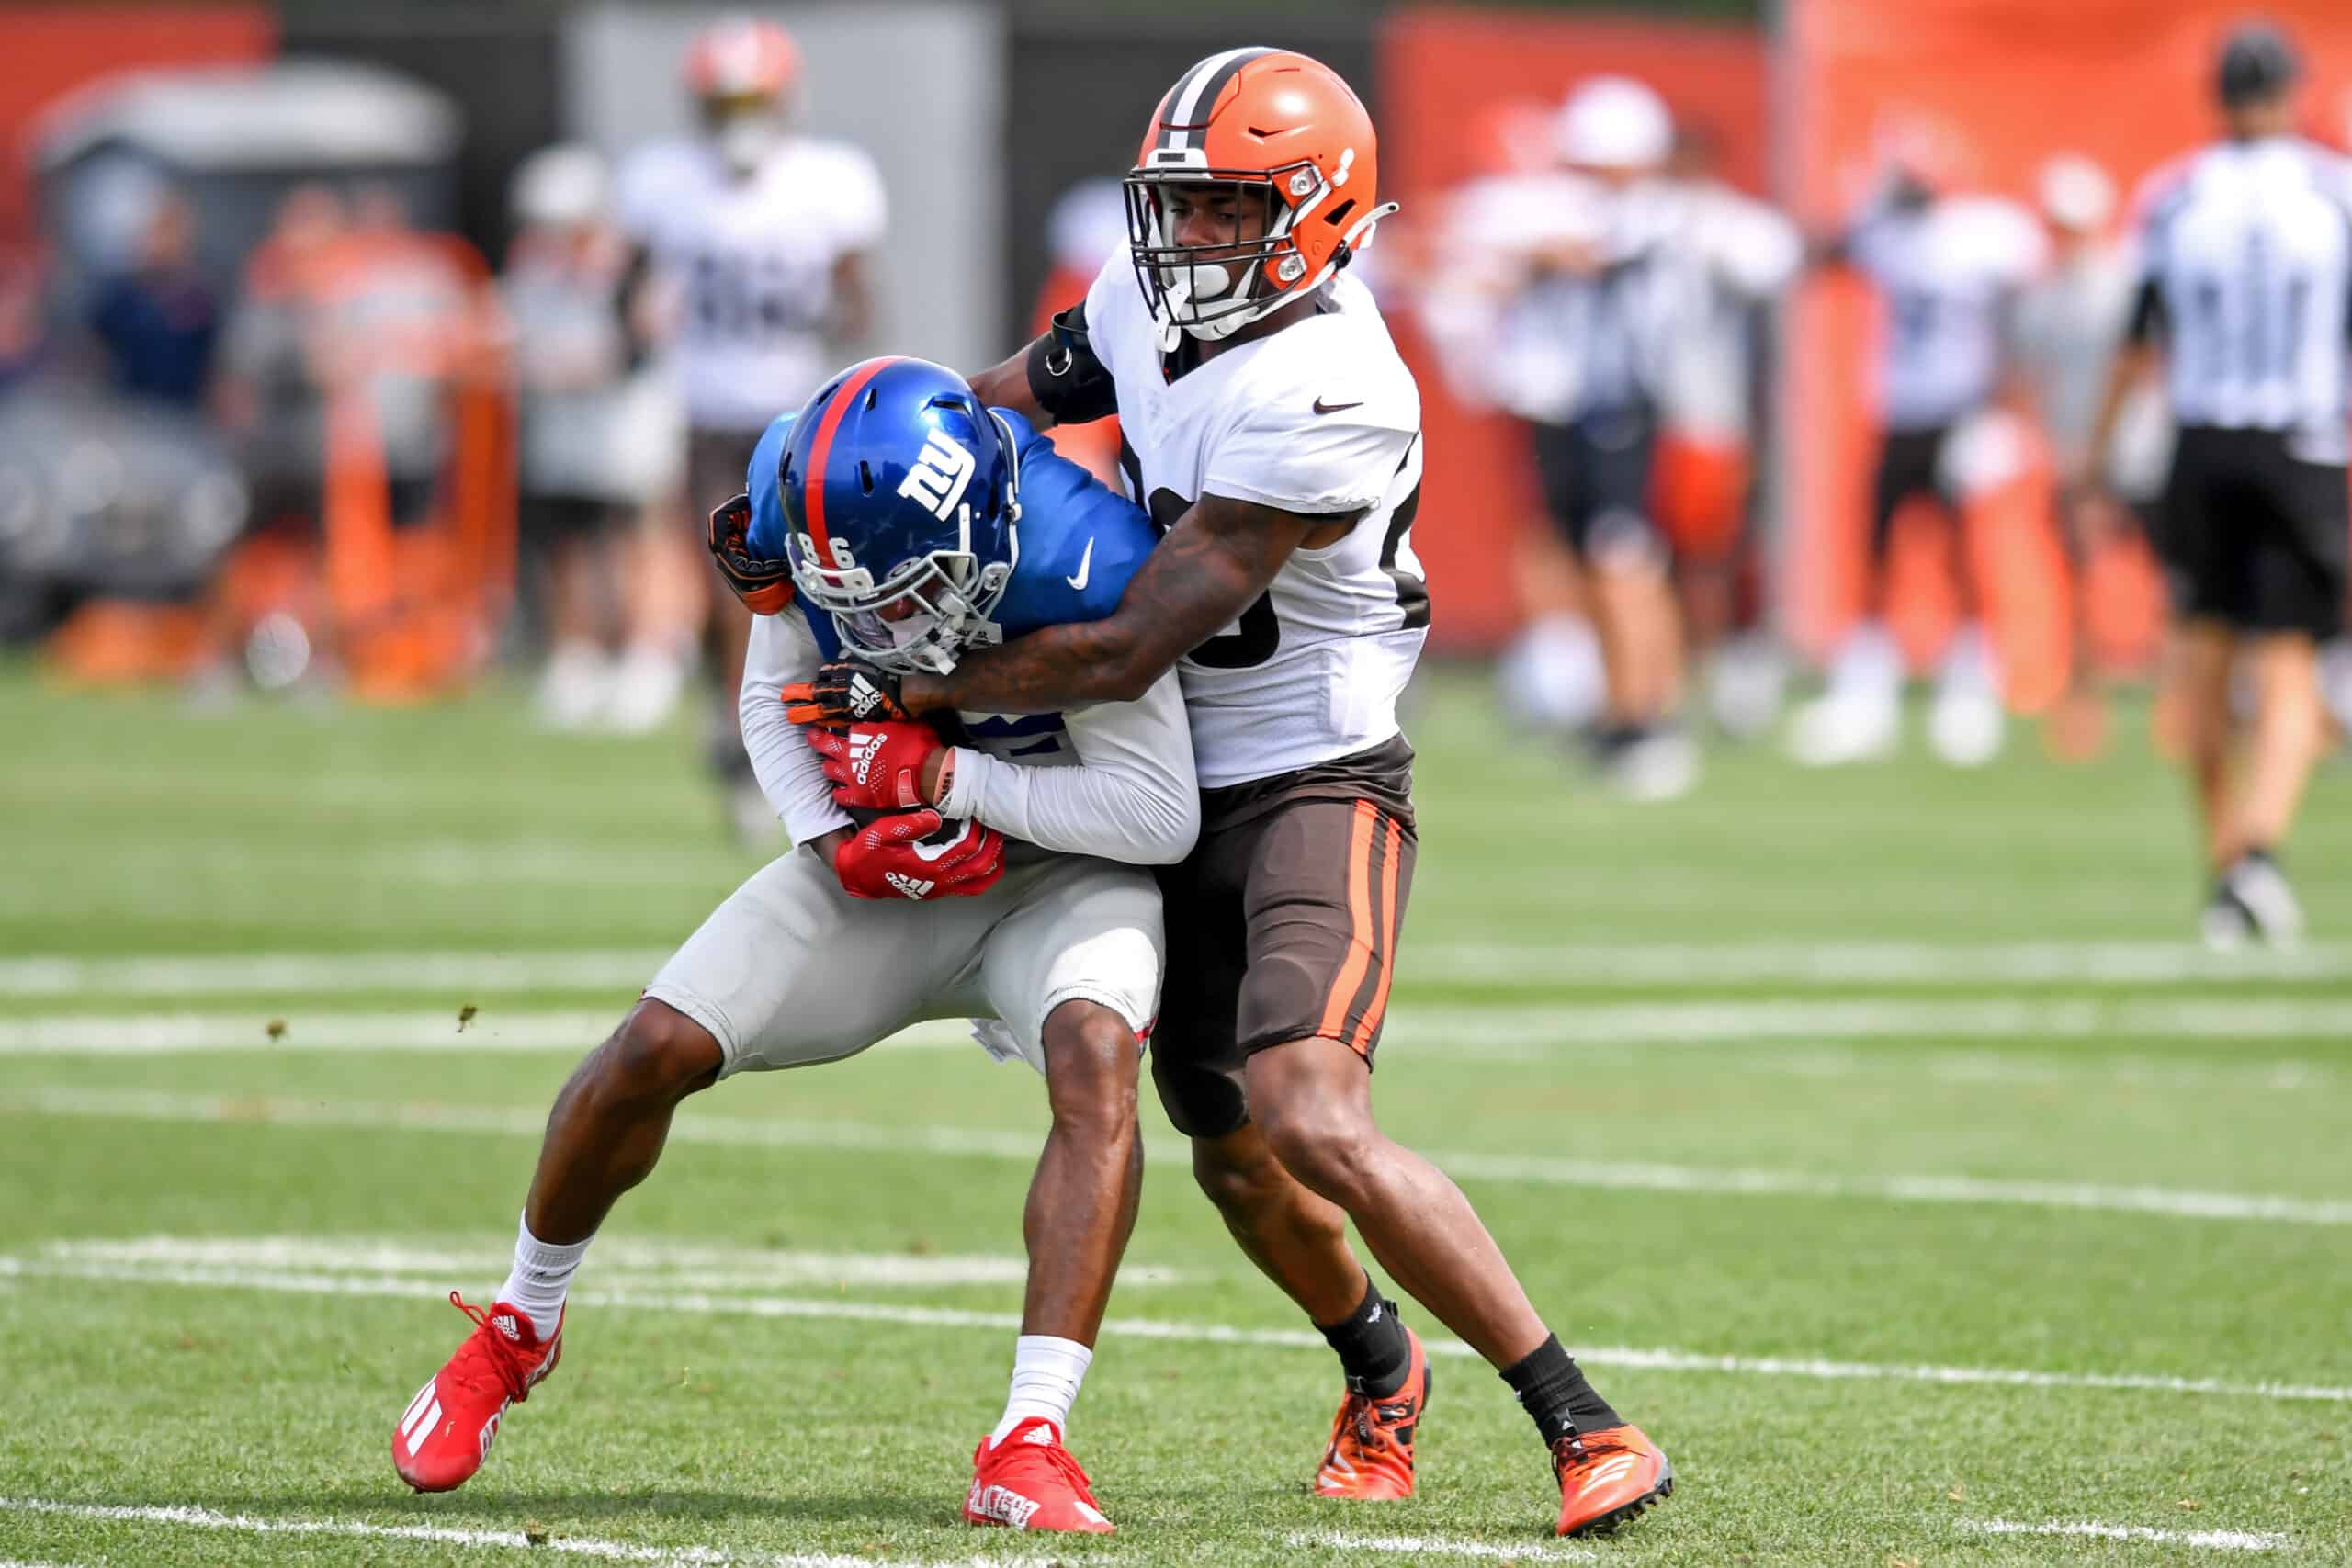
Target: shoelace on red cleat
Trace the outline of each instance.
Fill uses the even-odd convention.
[[[1383,1401],[1351,1393],[1336,1422],[1330,1448],[1336,1452],[1343,1438],[1352,1436],[1356,1450],[1368,1460],[1390,1452],[1402,1459],[1403,1448],[1388,1427],[1374,1417],[1386,1418],[1381,1409]]]
[[[1609,1453],[1635,1451],[1633,1445],[1606,1434],[1596,1434],[1589,1441],[1588,1437],[1572,1427],[1551,1444],[1555,1473],[1565,1473],[1566,1470]]]
[[[1038,1458],[1056,1471],[1062,1481],[1072,1487],[1081,1498],[1091,1502],[1091,1480],[1073,1454],[1060,1443],[1047,1444],[1022,1443],[1013,1458]],[[998,1451],[1001,1452],[1004,1445],[1000,1445]]]
[[[490,1311],[467,1303],[457,1291],[451,1291],[448,1300],[475,1324],[478,1328],[452,1359],[447,1371],[455,1382],[472,1386],[497,1383],[508,1398],[518,1401],[526,1398],[530,1379],[520,1350],[490,1324]]]

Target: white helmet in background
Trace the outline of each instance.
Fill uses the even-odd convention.
[[[512,179],[511,198],[515,218],[525,225],[545,227],[577,227],[595,221],[606,212],[607,177],[605,161],[595,150],[578,143],[560,143],[538,151],[523,161]]]
[[[2115,210],[2117,193],[2112,180],[2098,164],[2078,153],[2059,153],[2042,164],[2037,182],[2038,199],[2043,215],[2053,226],[2072,232],[2093,233],[2102,230]]]
[[[1672,151],[1674,121],[1663,99],[1646,85],[1627,77],[1601,76],[1587,79],[1573,90],[1555,120],[1555,149],[1564,160],[1581,168],[1632,174],[1663,165]]]

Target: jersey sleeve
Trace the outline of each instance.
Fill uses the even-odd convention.
[[[739,715],[745,748],[759,783],[796,846],[854,822],[834,802],[819,757],[810,750],[799,729],[786,717],[779,688],[814,676],[821,660],[818,643],[797,608],[788,608],[779,615],[753,615],[739,700]]]
[[[2166,326],[2163,280],[2169,261],[2171,224],[2188,196],[2186,170],[2176,166],[2157,172],[2143,186],[2134,200],[2132,303],[2127,327],[2128,342],[2146,344],[2162,337]]]
[[[875,248],[881,243],[888,226],[887,191],[878,170],[870,157],[860,149],[845,146],[839,149],[834,181],[834,232],[840,249],[848,254]]]
[[[1075,766],[1024,766],[968,748],[956,749],[953,783],[939,809],[948,818],[974,818],[1011,837],[1056,852],[1095,856],[1133,864],[1174,864],[1190,852],[1200,830],[1200,800],[1188,723],[1176,674],[1164,674],[1136,702],[1102,705],[1065,715],[1064,723],[1080,761]]]
[[[784,448],[797,418],[797,412],[777,416],[765,430],[746,467],[745,491],[751,502],[752,519],[747,541],[754,556],[764,560],[785,559],[786,527],[777,478]]]
[[[1350,371],[1344,365],[1310,359],[1320,370],[1295,385],[1251,387],[1247,396],[1236,396],[1233,421],[1216,440],[1202,479],[1204,492],[1308,515],[1353,513],[1374,504],[1385,493],[1419,427],[1419,396],[1402,366]]]
[[[1158,534],[1144,511],[1055,449],[1050,440],[1033,432],[1016,414],[1004,415],[1021,441],[1023,512],[1021,560],[996,618],[1010,637],[1049,626],[1102,619],[1115,610],[1131,578],[1157,543]]]
[[[649,244],[659,227],[662,213],[684,184],[679,150],[672,144],[659,142],[640,148],[622,160],[615,175],[613,209],[617,225],[634,243]]]
[[[1731,289],[1751,299],[1763,299],[1789,286],[1804,264],[1804,242],[1795,225],[1779,211],[1763,203],[1740,197],[1725,203],[1721,222],[1711,227],[1715,254],[1712,258],[1718,275]]]

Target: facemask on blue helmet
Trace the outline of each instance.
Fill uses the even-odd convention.
[[[854,366],[818,392],[797,418],[776,477],[787,528],[786,548],[797,592],[829,615],[845,650],[888,669],[946,673],[965,648],[1001,637],[990,620],[1018,559],[1018,455],[1011,430],[953,370],[916,358],[884,358]]]

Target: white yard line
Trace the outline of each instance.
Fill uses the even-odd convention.
[[[610,1269],[637,1284],[742,1289],[807,1284],[931,1288],[947,1286],[1019,1284],[1026,1279],[1027,1262],[1021,1257],[834,1252],[679,1245],[616,1237],[596,1247],[598,1272]],[[495,1278],[511,1263],[511,1243],[420,1245],[413,1240],[345,1235],[198,1236],[153,1235],[125,1240],[107,1238],[51,1242],[42,1251],[54,1258],[119,1263],[398,1275],[422,1274],[445,1279]],[[1169,1285],[1186,1278],[1174,1269],[1126,1262],[1119,1272],[1122,1285]]]
[[[1396,1050],[1444,1052],[1451,1059],[1496,1062],[1623,1061],[1631,1048],[1730,1048],[1743,1068],[1812,1077],[1904,1070],[1957,1082],[2043,1082],[2083,1077],[2156,1087],[2303,1089],[2341,1077],[2333,1064],[2294,1059],[2175,1064],[2137,1057],[2075,1057],[1951,1050],[1890,1062],[1838,1049],[1827,1042],[1883,1039],[2025,1041],[2109,1037],[2204,1041],[2233,1047],[2255,1040],[2337,1040],[2352,1034],[2352,1000],[2100,1000],[1991,998],[1973,999],[1761,999],[1650,1003],[1563,1002],[1500,1007],[1402,1005],[1391,1010],[1384,1040]],[[518,1010],[489,1005],[460,1025],[458,1006],[391,1011],[160,1011],[123,1014],[50,1013],[0,1017],[0,1055],[146,1055],[219,1052],[582,1052],[612,1032],[626,1009]],[[920,1022],[881,1043],[884,1049],[962,1049],[973,1046],[969,1026],[958,1019]],[[1799,1049],[1760,1050],[1776,1042]]]
[[[2154,942],[1947,944],[1881,942],[1728,943],[1546,943],[1500,940],[1405,942],[1400,957],[1402,978],[1419,982],[1460,979],[1561,985],[2082,983],[2172,986],[2254,979],[2322,981],[2352,978],[2352,943],[2316,943],[2298,950],[2213,954],[2194,944]],[[650,948],[514,952],[395,952],[119,957],[27,956],[0,960],[0,997],[188,995],[246,992],[300,996],[356,990],[501,992],[579,989],[635,990],[660,967],[667,951]]]
[[[2184,1530],[2107,1524],[2091,1521],[2033,1523],[2002,1520],[1963,1520],[1963,1528],[1973,1532],[1992,1535],[2033,1535],[2136,1541],[2225,1551],[2270,1551],[2292,1545],[2292,1537],[2280,1533],[2222,1529]]]
[[[1302,1548],[1317,1548],[1349,1553],[1387,1554],[1417,1557],[1440,1556],[1523,1562],[1591,1561],[1600,1555],[1589,1549],[1546,1543],[1501,1544],[1438,1537],[1359,1534],[1334,1530],[1292,1532],[1285,1537],[1285,1544]]]
[[[2066,1372],[2009,1368],[1850,1362],[1821,1359],[1714,1355],[1660,1348],[1579,1348],[1576,1353],[1585,1364],[1654,1371],[1837,1381],[2092,1390],[2253,1398],[2298,1403],[2352,1404],[2352,1387],[2255,1382],[2141,1373]],[[438,1300],[447,1296],[446,1284],[392,1276],[174,1266],[62,1258],[0,1255],[0,1275],[342,1297]],[[923,1327],[1018,1332],[1019,1313],[896,1304],[836,1297],[803,1298],[686,1291],[584,1288],[573,1291],[571,1302],[582,1306],[686,1314],[853,1321]],[[1215,1323],[1116,1317],[1104,1321],[1103,1332],[1121,1337],[1171,1342],[1302,1349],[1329,1348],[1321,1334],[1308,1329],[1247,1328]],[[1430,1337],[1423,1346],[1432,1357],[1476,1358],[1460,1341]]]
[[[1828,1175],[1812,1171],[1613,1162],[1430,1150],[1427,1156],[1455,1177],[1589,1190],[1628,1190],[1713,1195],[1859,1199],[1903,1203],[1972,1204],[2116,1213],[2214,1221],[2352,1226],[2352,1200],[2041,1180],[1997,1179],[1939,1174]],[[156,1091],[35,1088],[0,1091],[0,1111],[141,1120],[537,1136],[544,1132],[544,1112],[504,1108],[178,1094]],[[686,1114],[673,1125],[673,1138],[726,1145],[937,1154],[1035,1161],[1041,1133],[936,1126],[781,1122],[761,1118]],[[1181,1161],[1190,1156],[1182,1143],[1160,1138],[1147,1145],[1154,1160]]]
[[[669,1564],[742,1565],[746,1568],[875,1568],[872,1557],[854,1554],[740,1551],[700,1546],[665,1547],[642,1545],[556,1533],[534,1542],[522,1529],[492,1529],[419,1525],[385,1525],[334,1518],[279,1518],[225,1513],[198,1506],[115,1506],[20,1497],[0,1497],[0,1513],[57,1516],[109,1523],[150,1524],[252,1534],[342,1537],[563,1554],[616,1562]],[[947,1560],[890,1559],[907,1568],[1039,1568],[1040,1559],[974,1554]]]

